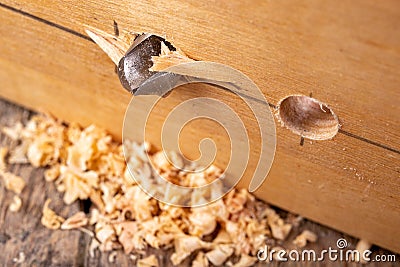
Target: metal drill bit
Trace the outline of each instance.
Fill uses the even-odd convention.
[[[140,85],[156,73],[148,70],[153,65],[152,58],[154,56],[159,56],[161,52],[161,44],[163,43],[172,51],[176,50],[171,43],[159,36],[151,34],[145,34],[137,35],[131,46],[125,39],[119,36],[115,36],[90,26],[86,25],[86,32],[91,38],[112,60],[117,66],[117,73],[121,83],[126,90],[134,94]]]
[[[137,37],[134,41],[132,45],[119,62],[118,67],[118,74],[120,81],[124,88],[133,94],[139,87],[145,81],[155,74],[155,73],[149,70],[153,64],[152,57],[160,55],[162,41],[167,45],[169,49],[174,51],[175,49],[172,45],[163,38],[152,34],[144,34]]]

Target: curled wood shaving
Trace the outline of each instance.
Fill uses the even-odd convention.
[[[108,262],[113,263],[115,262],[117,255],[117,251],[113,251],[109,254],[108,258]]]
[[[370,242],[364,239],[360,239],[357,243],[355,249],[360,253],[356,256],[360,256],[360,258],[356,258],[355,260],[360,263],[365,264],[369,262],[367,261],[361,256],[359,255],[363,255],[363,254],[365,251],[370,249],[372,245]]]
[[[60,227],[62,222],[64,222],[64,218],[63,218],[59,216],[52,210],[48,207],[51,201],[50,199],[47,199],[44,205],[42,213],[41,223],[46,227],[53,230],[61,228]]]
[[[158,261],[155,255],[151,255],[147,257],[139,260],[137,263],[137,266],[140,267],[157,267],[159,266]]]
[[[64,201],[67,204],[72,204],[75,200],[80,199],[87,199],[92,191],[93,188],[98,186],[98,174],[93,171],[84,172],[76,171],[68,167],[62,166],[60,170],[60,182],[62,181],[65,188]]]
[[[244,207],[244,205],[247,201],[248,194],[246,190],[247,189],[242,189],[239,191],[232,191],[227,195],[226,200],[226,204],[229,212],[233,214],[241,211]]]
[[[176,237],[174,244],[175,252],[172,254],[171,259],[172,263],[175,265],[179,264],[196,250],[206,248],[206,249],[211,247],[211,244],[208,243],[203,241],[197,237],[191,236],[181,236],[177,238]]]
[[[88,218],[87,218],[85,213],[83,212],[78,212],[68,218],[62,223],[61,228],[62,229],[64,230],[73,229],[79,228],[88,224]]]
[[[267,221],[272,233],[273,237],[279,240],[285,240],[289,234],[292,228],[292,225],[288,223],[285,223],[283,219],[272,209],[266,209],[264,213],[267,217]]]
[[[19,257],[13,258],[13,262],[17,264],[21,264],[21,263],[25,262],[25,254],[24,252],[20,252],[19,251],[18,256]]]
[[[96,229],[96,236],[99,241],[104,244],[111,240],[115,238],[115,233],[114,228],[110,225],[108,224],[101,227],[95,227],[101,229]]]
[[[192,267],[207,267],[209,266],[209,262],[207,258],[204,253],[205,252],[200,251],[196,256],[192,263]]]
[[[94,258],[95,256],[95,250],[99,247],[100,243],[94,238],[93,238],[90,243],[89,248],[89,254],[91,258]]]
[[[20,194],[24,188],[26,184],[24,180],[21,177],[9,172],[1,172],[0,170],[0,175],[2,176],[5,183],[5,186],[7,190],[10,190],[16,193],[16,194]]]
[[[9,206],[9,210],[12,212],[18,212],[20,209],[22,205],[22,201],[20,197],[18,195],[15,195],[14,194],[13,199],[10,205]]]
[[[16,147],[11,151],[8,159],[8,163],[13,164],[22,164],[29,163],[29,161],[26,155],[28,147],[27,142],[22,142],[21,144]]]
[[[45,166],[49,164],[50,164],[53,159],[55,152],[55,147],[53,143],[52,144],[52,139],[48,137],[43,135],[32,142],[28,148],[27,155],[29,161],[32,165],[36,167]]]
[[[199,209],[195,209],[189,216],[190,225],[190,229],[189,230],[192,235],[198,236],[202,236],[210,234],[214,231],[217,225],[217,219],[215,215],[208,212],[204,210]]]
[[[303,232],[294,239],[293,244],[295,244],[297,247],[302,248],[306,246],[307,242],[316,242],[317,240],[317,235],[314,233],[308,230],[304,230]]]
[[[272,235],[275,238],[279,240],[285,240],[289,233],[290,233],[292,226],[293,225],[287,224],[271,224],[270,227],[271,227]]]
[[[85,31],[94,42],[99,45],[102,49],[112,60],[117,66],[119,61],[125,53],[129,48],[129,43],[126,42],[115,36],[102,31],[90,26],[86,25]]]
[[[216,245],[218,246],[214,249],[206,253],[206,256],[209,261],[213,264],[217,266],[221,265],[233,254],[234,250],[232,246],[233,245],[226,244],[222,244],[220,245]]]
[[[7,166],[6,160],[5,159],[8,153],[8,149],[5,147],[1,147],[0,150],[0,171],[3,172],[6,170]]]
[[[21,135],[22,131],[22,130],[24,127],[22,123],[21,122],[17,122],[12,126],[14,127],[3,127],[2,132],[12,140],[14,140],[14,141],[19,139]]]
[[[213,243],[218,244],[225,244],[232,243],[232,240],[230,236],[226,230],[225,229],[221,229],[218,234],[214,240],[213,239]]]
[[[94,233],[91,231],[83,227],[76,228],[79,230],[83,233],[84,233],[93,238],[94,237]]]
[[[129,257],[132,261],[136,261],[137,259],[137,255],[131,254],[130,253]]]
[[[61,165],[57,164],[50,167],[50,168],[45,171],[44,176],[46,181],[49,182],[55,181],[60,175],[60,166]]]

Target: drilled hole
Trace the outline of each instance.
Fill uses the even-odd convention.
[[[306,138],[314,140],[324,140],[332,138],[337,134],[339,127],[339,122],[337,117],[333,111],[325,104],[311,97],[300,95],[292,95],[281,100],[277,107],[278,111],[277,115],[283,126],[284,126],[293,132]]]

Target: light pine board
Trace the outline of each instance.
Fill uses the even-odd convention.
[[[121,134],[121,127],[126,106],[131,96],[121,88],[112,63],[100,49],[83,35],[83,23],[113,33],[113,20],[119,23],[120,31],[145,31],[164,34],[191,57],[200,60],[208,60],[228,64],[244,72],[259,86],[271,104],[276,105],[280,98],[290,94],[309,94],[326,103],[336,112],[343,126],[341,131],[333,140],[299,144],[300,138],[283,128],[277,127],[277,151],[274,163],[266,182],[258,192],[258,196],[278,206],[395,251],[400,251],[400,211],[399,160],[400,156],[399,119],[400,41],[396,28],[400,17],[399,1],[387,1],[379,3],[372,1],[264,1],[241,4],[237,1],[175,1],[164,2],[112,1],[52,1],[44,4],[31,1],[3,1],[0,10],[1,23],[0,66],[1,96],[37,110],[46,110],[67,121],[79,121],[84,125],[95,123],[107,129],[118,138]],[[169,107],[193,96],[211,96],[234,104],[247,126],[254,125],[254,121],[243,104],[236,101],[229,93],[203,87],[195,90],[191,87],[179,89],[166,99],[164,107]],[[187,130],[182,143],[193,144],[203,136],[211,136],[224,148],[224,132],[207,123]],[[158,145],[157,130],[167,108],[154,115],[153,132],[149,139]],[[195,157],[198,147],[190,145],[183,149],[188,154]],[[224,167],[227,153],[223,149],[217,164]],[[252,160],[243,187],[256,163]],[[257,145],[257,133],[251,133],[251,143]],[[254,147],[252,158],[257,159],[258,149]]]

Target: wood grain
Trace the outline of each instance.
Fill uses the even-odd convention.
[[[4,3],[63,26],[85,35],[83,23],[113,34],[113,20],[117,21],[121,32],[133,31],[158,33],[166,36],[186,53],[195,59],[225,63],[245,73],[259,86],[271,103],[275,104],[285,96],[296,93],[308,95],[311,91],[316,98],[329,104],[340,118],[345,129],[360,136],[400,149],[400,140],[397,126],[400,122],[398,115],[400,108],[396,101],[400,96],[397,86],[400,78],[400,39],[396,29],[400,16],[400,3],[394,0],[377,3],[373,1],[343,1],[339,4],[334,1],[254,1],[250,4],[239,1],[183,1],[179,0],[167,1],[120,1],[116,3],[110,0],[98,2],[94,0],[86,1],[77,0],[65,2],[60,0],[43,4],[33,1],[4,0]],[[90,55],[83,56],[90,59]]]
[[[309,143],[299,146],[300,138],[283,128],[277,127],[278,145],[274,164],[264,186],[257,192],[258,196],[276,205],[395,251],[400,251],[398,226],[400,222],[399,154],[395,151],[400,149],[398,90],[400,75],[400,39],[395,26],[399,19],[398,2],[388,1],[383,3],[343,1],[338,3],[332,1],[296,2],[268,1],[241,4],[237,1],[220,1],[216,2],[175,0],[167,3],[137,2],[121,1],[117,4],[110,1],[72,1],[66,2],[52,1],[44,5],[28,1],[2,1],[8,5],[26,13],[18,12],[9,8],[0,8],[2,42],[0,44],[0,95],[35,109],[44,109],[68,121],[78,121],[84,125],[95,123],[107,129],[117,137],[121,137],[121,127],[126,106],[131,97],[120,86],[111,61],[95,44],[82,37],[84,23],[112,33],[113,20],[117,20],[121,31],[135,30],[165,34],[188,55],[196,59],[226,63],[242,71],[255,81],[270,102],[275,105],[283,96],[295,93],[309,94],[329,104],[338,116],[347,135],[340,133],[333,140]],[[192,87],[176,90],[166,100],[164,106],[154,117],[150,139],[157,144],[157,131],[168,107],[194,96],[210,96],[234,105],[246,124],[252,126],[254,121],[244,105],[227,92],[202,87],[195,91]],[[225,143],[223,131],[205,122],[188,129],[182,142],[195,145],[202,136],[210,136],[220,141],[219,146],[224,147]],[[250,140],[254,148],[252,157],[257,158],[257,133],[252,131]],[[188,155],[197,156],[197,146],[190,145],[183,149]],[[226,152],[221,155],[218,164],[222,167],[226,162]],[[255,167],[254,159],[249,166],[248,173]],[[49,21],[40,21],[32,15]]]

